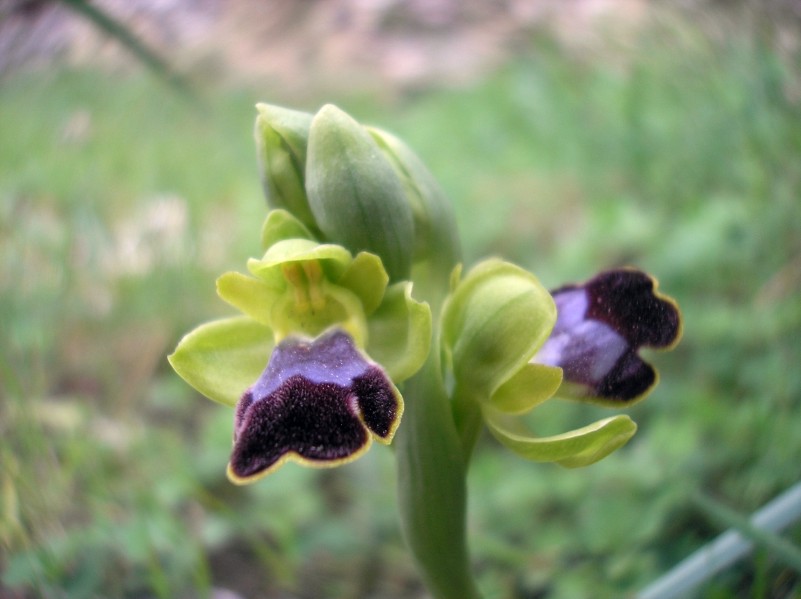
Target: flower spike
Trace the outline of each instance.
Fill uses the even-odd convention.
[[[643,398],[656,384],[658,376],[653,367],[641,359],[637,352],[641,346],[668,350],[679,342],[682,327],[679,309],[673,300],[657,293],[655,280],[643,272],[632,269],[619,269],[601,273],[582,285],[568,285],[551,292],[557,307],[557,321],[551,334],[532,362],[563,368],[565,384],[560,390],[573,397],[612,406],[629,405]]]
[[[335,329],[313,340],[290,336],[277,345],[263,374],[242,396],[236,408],[234,431],[234,447],[228,467],[228,477],[236,484],[250,483],[274,471],[289,460],[312,466],[331,467],[352,461],[367,451],[372,438],[389,445],[399,423],[403,408],[403,398],[379,365],[368,360],[356,347],[351,337],[341,330]]]

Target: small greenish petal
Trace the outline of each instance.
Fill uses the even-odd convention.
[[[306,170],[306,186],[309,204],[317,225],[328,240],[343,245],[353,252],[367,251],[380,255],[391,281],[408,279],[411,270],[414,229],[412,210],[401,181],[371,135],[349,115],[332,105],[325,105],[315,116],[310,126]]]
[[[281,209],[270,210],[263,225],[261,235],[261,246],[264,251],[276,243],[283,240],[296,238],[312,240],[313,236],[307,227],[291,214],[288,211]]]
[[[256,106],[258,113],[255,126],[255,136],[259,166],[263,184],[268,203],[272,208],[282,208],[288,210],[309,228],[315,229],[315,220],[309,207],[305,187],[305,169],[309,131],[312,119],[312,114],[261,103]]]
[[[312,337],[316,337],[330,327],[335,325],[349,333],[359,347],[365,347],[368,335],[366,321],[361,304],[357,296],[345,288],[323,281],[320,288],[322,302],[318,307],[299,303],[293,293],[286,293],[271,305],[271,324],[277,341],[295,333],[300,333]]]
[[[482,262],[470,271],[458,284],[446,303],[443,313],[443,345],[446,361],[452,366],[458,393],[472,396],[482,402],[488,400],[498,387],[526,364],[549,335],[556,318],[554,302],[548,292],[532,274],[510,263],[493,259]]]
[[[510,414],[523,414],[553,396],[562,383],[562,369],[534,363],[528,363],[500,386],[493,394],[490,399],[491,405],[502,412]]]
[[[604,419],[584,427],[562,434],[545,437],[536,437],[509,428],[519,428],[519,424],[491,407],[485,406],[483,410],[486,422],[490,431],[499,442],[519,456],[532,461],[543,462],[555,462],[565,467],[572,468],[586,466],[602,459],[623,445],[635,434],[637,426],[627,415],[620,415]]]
[[[272,331],[267,327],[245,316],[214,321],[201,325],[182,338],[173,354],[167,357],[175,371],[189,384],[208,398],[233,408],[245,390],[257,380],[267,363],[274,344]]]
[[[402,282],[388,287],[381,304],[368,320],[369,339],[367,352],[374,360],[382,365],[393,380],[398,383],[410,377],[418,371],[427,357],[430,350],[432,330],[431,313],[428,304],[414,300],[412,296],[412,282]]]
[[[271,322],[271,308],[282,293],[274,287],[270,287],[261,279],[247,276],[237,272],[229,272],[220,276],[217,280],[217,293],[225,301],[260,323],[269,326]]]
[[[388,276],[379,257],[374,254],[363,252],[359,252],[337,283],[337,284],[352,291],[361,299],[365,314],[370,315],[381,304],[388,282]]]

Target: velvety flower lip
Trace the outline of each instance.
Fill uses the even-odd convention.
[[[381,367],[369,361],[356,347],[351,337],[342,330],[334,329],[312,340],[293,336],[285,338],[273,350],[268,365],[256,383],[243,394],[236,408],[234,427],[234,446],[228,468],[229,479],[238,484],[249,483],[275,470],[289,459],[308,465],[323,467],[339,465],[356,459],[369,447],[372,437],[385,444],[390,442],[399,423],[403,408],[402,398]]]
[[[582,285],[567,285],[551,292],[557,307],[557,320],[551,335],[531,361],[562,368],[570,391],[578,397],[613,405],[629,404],[643,397],[657,382],[657,372],[638,356],[639,347],[669,349],[679,341],[682,328],[680,314],[674,301],[657,293],[655,280],[645,273],[634,269],[618,269],[601,273]]]

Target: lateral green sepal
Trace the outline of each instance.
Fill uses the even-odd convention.
[[[521,423],[489,406],[483,406],[483,410],[485,421],[492,435],[503,445],[519,456],[528,460],[539,462],[555,462],[565,467],[572,468],[586,466],[598,461],[622,446],[635,434],[637,426],[627,415],[620,415],[600,420],[589,425],[566,433],[545,437],[535,437],[522,430]]]
[[[168,359],[175,371],[189,384],[208,398],[233,408],[243,392],[260,376],[267,363],[274,344],[272,331],[267,327],[245,316],[241,316],[212,321],[201,325],[184,336]]]

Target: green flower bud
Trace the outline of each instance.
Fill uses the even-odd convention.
[[[271,208],[281,208],[290,212],[302,223],[313,231],[317,230],[314,218],[310,209],[305,189],[305,176],[307,145],[312,118],[311,114],[262,103],[256,105],[258,112],[255,127],[255,137],[260,174],[268,204]]]
[[[411,207],[407,199],[405,190],[393,167],[382,153],[373,137],[353,119],[335,106],[326,105],[313,117],[309,133],[306,166],[306,187],[308,202],[316,224],[326,240],[343,245],[353,252],[366,251],[379,255],[392,282],[408,279],[411,271],[414,237],[414,224]]]
[[[414,248],[414,261],[432,261],[442,266],[434,270],[440,274],[449,272],[459,260],[460,248],[457,229],[451,203],[438,183],[419,157],[399,138],[385,131],[368,126],[368,130],[377,142],[379,147],[394,168],[405,189],[408,202],[412,209],[415,233]]]

